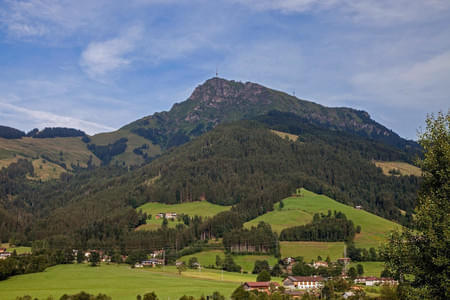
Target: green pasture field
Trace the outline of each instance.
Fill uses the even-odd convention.
[[[23,246],[17,247],[11,247],[9,243],[2,243],[4,244],[0,244],[0,245],[2,248],[6,248],[8,252],[13,252],[15,250],[17,254],[20,254],[31,253],[31,247],[21,247]]]
[[[381,273],[384,269],[384,262],[352,262],[349,267],[355,267],[355,269],[357,265],[360,264],[363,266],[364,272],[363,276],[373,276],[380,277]]]
[[[155,218],[156,214],[161,213],[167,213],[174,212],[178,214],[186,214],[192,217],[196,215],[203,217],[211,217],[223,211],[229,210],[232,206],[223,206],[210,203],[206,201],[197,201],[195,202],[190,202],[172,205],[155,202],[150,202],[143,205],[137,208],[138,211],[141,210],[146,213],[152,215],[151,219],[146,221],[148,222],[137,229],[141,230],[155,230],[161,227],[163,220]],[[183,222],[167,220],[169,221],[168,226],[171,227],[175,227],[179,223]]]
[[[270,266],[276,265],[277,260],[274,256],[262,255],[232,255],[234,262],[242,267],[243,271],[248,271],[246,272],[251,273],[254,267],[255,260],[267,260]],[[191,257],[197,257],[199,263],[203,266],[215,265],[216,259],[216,255],[220,256],[224,261],[225,255],[223,250],[210,250],[208,251],[204,251],[190,255],[184,256],[178,259],[178,261],[184,261],[187,263]]]
[[[284,207],[280,210],[277,204],[275,210],[265,214],[244,224],[248,228],[256,225],[261,221],[267,222],[271,224],[274,231],[280,233],[282,229],[303,224],[309,223],[315,213],[327,213],[329,209],[343,212],[347,217],[354,222],[355,226],[360,225],[362,229],[361,233],[356,235],[355,240],[356,247],[368,248],[373,247],[377,248],[381,243],[385,241],[385,237],[388,232],[396,228],[400,228],[400,225],[368,212],[361,209],[356,209],[352,207],[338,202],[324,195],[319,195],[302,188],[302,197],[291,197],[283,199]]]
[[[284,241],[280,243],[281,257],[293,257],[302,256],[306,262],[310,262],[312,260],[316,261],[318,256],[321,256],[324,261],[328,255],[330,257],[331,261],[335,261],[339,258],[343,257],[344,249],[344,242],[296,242]]]
[[[0,281],[0,300],[13,300],[18,296],[29,295],[40,298],[45,298],[52,295],[56,300],[64,294],[73,294],[83,291],[93,294],[103,293],[120,300],[134,300],[138,294],[142,295],[148,292],[154,291],[160,299],[178,299],[183,295],[191,295],[197,297],[204,295],[211,295],[215,290],[228,297],[243,282],[256,280],[256,275],[222,272],[212,270],[190,271],[183,272],[180,277],[175,267],[140,269],[132,269],[126,265],[105,264],[98,267],[91,267],[86,264],[72,264],[70,265],[60,265],[48,268],[45,272],[14,276],[4,281]]]

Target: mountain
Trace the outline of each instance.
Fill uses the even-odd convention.
[[[298,122],[317,126],[335,132],[344,132],[384,143],[413,156],[420,151],[418,144],[412,141],[405,140],[392,131],[371,119],[369,113],[349,108],[330,108],[309,101],[301,100],[293,96],[250,82],[243,83],[215,77],[198,86],[187,100],[176,104],[168,111],[159,112],[131,123],[113,132],[103,133],[88,137],[82,132],[71,129],[61,128],[54,130],[46,129],[42,131],[34,130],[27,135],[44,139],[37,147],[35,141],[31,142],[21,138],[25,133],[6,127],[0,127],[0,155],[3,150],[4,155],[0,157],[0,165],[6,165],[12,161],[13,153],[22,157],[38,157],[46,150],[44,145],[49,144],[47,157],[54,161],[58,159],[54,152],[55,147],[49,145],[57,144],[57,150],[73,157],[66,165],[65,169],[70,171],[72,164],[86,167],[87,165],[110,164],[126,166],[135,166],[147,163],[173,147],[181,145],[209,131],[222,123],[255,118],[273,111],[289,112],[299,117]],[[57,143],[49,138],[71,136],[73,141],[67,144],[61,139]],[[13,145],[1,138],[15,138]],[[20,148],[25,148],[29,151],[26,155]],[[78,154],[71,155],[75,148]],[[74,139],[76,135],[84,138]]]
[[[253,118],[257,116],[266,114],[271,111],[290,112],[302,117],[308,123],[318,125],[331,130],[351,133],[383,142],[403,150],[418,149],[417,143],[400,138],[397,134],[371,119],[369,113],[349,108],[330,108],[309,101],[301,100],[293,96],[250,82],[245,83],[225,80],[221,78],[215,77],[198,86],[186,101],[174,105],[170,111],[157,113],[124,126],[121,130],[128,130],[143,137],[164,148],[169,148],[186,142],[191,138],[200,135],[221,123]]]

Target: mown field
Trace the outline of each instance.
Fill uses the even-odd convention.
[[[363,276],[373,276],[380,277],[381,273],[384,269],[384,262],[354,262],[350,264],[349,267],[355,267],[355,269],[357,265],[360,264],[363,266],[364,272]]]
[[[281,232],[282,229],[308,223],[312,220],[314,213],[327,213],[329,209],[343,212],[346,216],[354,222],[355,226],[360,225],[362,229],[361,233],[356,235],[355,240],[356,247],[368,248],[373,247],[377,248],[385,239],[386,234],[393,229],[401,227],[400,225],[375,215],[366,211],[357,209],[338,202],[324,195],[319,195],[302,188],[302,197],[291,197],[283,199],[284,207],[280,210],[278,206],[272,211],[257,218],[245,223],[245,227],[256,226],[261,220],[271,224],[274,231]],[[309,244],[299,243],[298,250],[302,249],[304,245]],[[291,244],[290,249],[295,248]],[[323,245],[328,243],[319,243]]]
[[[266,255],[232,255],[233,259],[237,265],[240,265],[245,272],[251,273],[253,269],[256,260],[267,260],[271,266],[275,265],[277,263],[277,259],[275,257]],[[187,263],[191,257],[196,257],[202,266],[215,265],[216,260],[216,256],[219,255],[222,260],[226,257],[223,250],[210,250],[208,251],[204,251],[190,255],[184,256],[178,259],[178,261],[184,261]]]
[[[87,149],[86,144],[82,142],[80,137],[52,138],[35,138],[25,137],[20,139],[8,139],[0,138],[0,162],[3,161],[0,165],[4,166],[16,160],[15,157],[22,157],[34,160],[39,158],[42,155],[48,156],[51,160],[65,163],[68,169],[71,170],[71,164],[77,165],[78,164],[83,167],[86,167],[89,159],[92,155],[92,163],[96,165],[100,165],[100,160]]]
[[[339,258],[343,257],[344,249],[344,242],[292,242],[284,241],[280,243],[281,257],[293,257],[302,256],[306,262],[310,262],[312,260],[317,260],[317,257],[320,256],[325,260],[328,255],[332,261],[336,261]]]
[[[389,173],[389,171],[394,170],[399,171],[401,175],[413,175],[418,177],[422,176],[422,172],[421,169],[413,165],[409,164],[405,162],[400,162],[380,161],[374,161],[374,164],[378,167],[382,169],[384,175],[391,176],[393,175]]]
[[[24,246],[16,247],[10,247],[12,246],[8,243],[2,243],[4,244],[0,244],[0,247],[5,248],[6,248],[8,252],[13,252],[15,250],[17,254],[20,254],[31,253],[31,247],[22,247]]]
[[[137,208],[138,212],[140,210],[145,213],[153,215],[151,219],[147,220],[147,224],[141,226],[137,229],[142,230],[154,230],[160,228],[163,220],[161,219],[156,219],[155,215],[159,213],[165,213],[174,212],[178,214],[186,214],[192,217],[196,215],[203,217],[211,217],[223,211],[229,210],[232,206],[222,206],[210,203],[206,201],[197,201],[195,202],[191,202],[179,204],[170,205],[161,203],[153,202],[147,203]],[[169,227],[174,227],[181,222],[169,220]]]
[[[84,291],[93,294],[103,293],[120,300],[135,299],[137,295],[153,291],[162,299],[179,299],[183,294],[199,297],[203,295],[211,295],[215,290],[229,297],[242,281],[255,281],[256,275],[232,273],[213,271],[190,271],[184,272],[179,276],[175,267],[165,267],[165,269],[132,269],[126,265],[103,265],[99,267],[91,267],[86,264],[74,265],[60,265],[48,268],[45,272],[16,276],[4,281],[0,281],[0,300],[14,300],[17,296],[30,295],[34,297],[44,298],[51,295],[56,299],[65,294],[72,294]]]

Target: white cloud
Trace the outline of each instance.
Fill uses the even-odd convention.
[[[450,1],[446,0],[380,0],[232,0],[247,6],[252,9],[259,10],[276,10],[285,13],[299,13],[329,11],[333,13],[341,13],[359,23],[375,25],[388,25],[398,23],[404,23],[414,21],[428,21],[432,18],[440,15],[443,16],[450,8]]]
[[[12,119],[17,123],[22,120],[26,120],[26,124],[31,127],[36,127],[40,128],[49,127],[67,127],[80,129],[89,134],[92,134],[100,132],[114,130],[114,128],[93,122],[83,120],[71,117],[58,115],[53,113],[38,110],[34,110],[7,103],[0,102],[0,114]],[[24,130],[28,130],[32,128],[23,128],[23,123],[18,127]]]
[[[450,77],[450,51],[442,53],[428,59],[412,63],[408,65],[398,66],[356,74],[351,80],[351,82],[358,93],[365,95],[367,100],[372,101],[375,96],[382,102],[384,101],[386,105],[402,107],[410,105],[427,109],[448,109],[448,96],[450,93],[450,86],[447,84]]]
[[[133,27],[120,36],[119,37],[102,42],[93,42],[88,45],[81,55],[80,64],[90,77],[98,79],[114,71],[129,65],[133,59],[130,54],[136,49],[136,45],[142,34],[142,29],[139,27]]]

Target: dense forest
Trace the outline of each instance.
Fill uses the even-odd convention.
[[[332,214],[330,210],[328,215],[319,214],[315,214],[311,223],[304,225],[287,228],[281,231],[280,236],[280,241],[318,241],[327,242],[346,241],[348,242],[353,240],[356,232],[356,228],[352,221],[346,218],[345,214],[336,211]]]
[[[61,127],[57,127],[49,128],[51,127],[47,127],[40,131],[36,128],[27,133],[28,138],[29,137],[36,138],[46,138],[67,137],[79,137],[86,136],[86,134],[82,131],[77,129]]]
[[[88,143],[87,148],[91,151],[101,160],[103,165],[107,165],[112,159],[113,157],[122,153],[125,152],[125,151],[127,147],[127,143],[128,139],[126,138],[120,138],[120,139],[111,144],[103,145],[89,144]]]
[[[0,126],[0,136],[1,138],[10,139],[19,139],[26,135],[25,134],[24,132],[17,129],[5,126]]]

